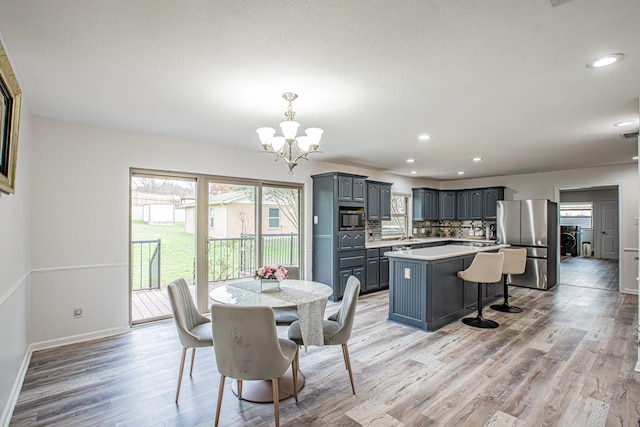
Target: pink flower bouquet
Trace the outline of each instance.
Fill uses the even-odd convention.
[[[258,269],[255,273],[255,278],[263,280],[276,280],[279,282],[288,278],[288,274],[287,270],[283,267],[275,265],[265,265]]]

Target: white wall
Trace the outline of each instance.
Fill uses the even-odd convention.
[[[620,191],[620,210],[619,214],[620,248],[621,292],[638,293],[638,287],[636,279],[638,272],[637,262],[633,259],[634,253],[630,251],[624,251],[624,248],[638,248],[638,228],[634,221],[638,214],[639,195],[638,166],[636,162],[623,165],[542,173],[505,176],[442,182],[441,189],[448,189],[499,186],[507,187],[505,198],[517,200],[530,199],[547,199],[558,202],[560,189],[579,188],[597,186],[619,185]]]
[[[31,121],[27,104],[27,100],[23,97],[18,149],[18,157],[15,194],[11,195],[0,193],[0,326],[0,367],[0,425],[7,425],[13,406],[19,392],[24,372],[26,368],[29,340],[30,253],[31,247],[30,237],[31,169],[32,144]]]
[[[40,118],[34,118],[32,254],[32,340],[40,345],[52,345],[122,331],[128,326],[129,316],[128,276],[129,206],[129,168],[141,168],[300,183],[305,183],[304,210],[311,213],[311,175],[335,170],[366,175],[395,184],[393,190],[409,193],[417,181],[379,173],[314,161],[302,162],[290,176],[286,165],[260,153],[257,141],[255,151],[237,150],[217,145],[177,140]],[[311,240],[305,239],[305,270],[310,274]],[[73,319],[73,307],[83,307],[85,316],[80,319]],[[311,236],[311,219],[304,224],[305,236]]]

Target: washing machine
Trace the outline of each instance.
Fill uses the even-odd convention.
[[[580,255],[581,245],[581,231],[580,226],[574,225],[563,225],[560,227],[561,241],[561,256],[566,256],[564,255],[576,257]]]

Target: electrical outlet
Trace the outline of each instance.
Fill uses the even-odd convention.
[[[75,319],[82,318],[83,316],[83,308],[79,307],[75,307],[77,308],[74,308],[73,315]]]
[[[410,279],[411,277],[411,272],[410,268],[405,268],[404,271],[404,278],[406,279]]]

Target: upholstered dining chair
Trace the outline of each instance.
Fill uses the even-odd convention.
[[[350,276],[348,280],[341,304],[338,311],[323,321],[323,337],[324,345],[341,345],[342,349],[345,366],[348,371],[353,394],[355,394],[355,389],[347,342],[350,338],[355,317],[357,301],[361,285],[360,281],[354,276]],[[293,341],[299,346],[304,345],[302,337],[299,321],[296,321],[289,326],[288,335],[289,339]]]
[[[483,318],[483,299],[484,287],[486,283],[495,283],[501,281],[504,258],[504,253],[488,253],[478,252],[475,256],[470,266],[466,270],[457,272],[457,276],[465,281],[472,282],[476,282],[478,290],[478,315],[474,318],[463,318],[461,321],[467,325],[479,328],[496,328],[500,325],[492,320]]]
[[[509,304],[509,279],[508,281],[509,275],[515,275],[524,274],[526,267],[527,248],[503,248],[498,251],[505,254],[502,272],[504,277],[503,294],[504,300],[503,304],[495,304],[490,306],[491,309],[508,313],[521,313],[523,310],[519,307],[513,306]]]
[[[276,324],[278,326],[288,326],[295,321],[299,319],[297,309],[294,307],[284,307],[282,308],[273,308]],[[284,266],[287,270],[288,275],[288,279],[293,279],[297,280],[300,279],[299,266]]]
[[[197,309],[190,293],[188,285],[184,279],[180,278],[170,283],[167,288],[169,299],[180,341],[183,348],[179,371],[176,395],[175,401],[178,402],[186,355],[188,347],[192,349],[191,365],[189,375],[192,375],[196,349],[198,347],[204,347],[213,346],[212,332],[209,324],[211,321],[200,313]]]
[[[213,305],[211,309],[212,319],[212,331],[215,343],[215,353],[218,370],[220,374],[220,380],[215,421],[215,426],[218,426],[226,376],[238,380],[238,397],[242,398],[242,380],[271,380],[272,384],[275,419],[275,426],[279,427],[279,403],[278,378],[285,374],[288,368],[292,366],[293,384],[293,393],[297,403],[297,359],[298,347],[295,342],[285,339],[278,338],[273,310],[269,307],[255,306]]]

